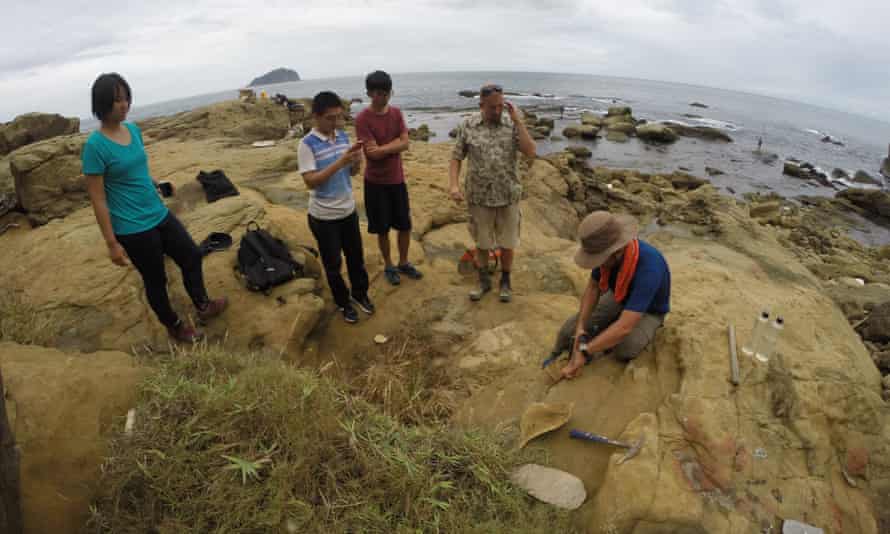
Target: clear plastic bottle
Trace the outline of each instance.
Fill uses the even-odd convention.
[[[775,320],[770,323],[768,327],[764,329],[763,334],[757,347],[755,347],[755,358],[759,361],[764,363],[769,361],[770,357],[774,354],[780,334],[784,327],[784,321],[782,317],[777,316]]]
[[[742,347],[743,354],[750,357],[754,356],[759,342],[764,332],[769,326],[769,312],[765,310],[760,313],[756,319],[750,336],[746,343]]]

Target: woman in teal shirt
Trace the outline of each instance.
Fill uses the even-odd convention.
[[[169,256],[181,269],[185,288],[197,309],[198,318],[205,320],[219,315],[227,306],[226,298],[210,299],[203,284],[202,253],[182,224],[164,205],[150,176],[141,131],[134,123],[125,122],[132,100],[131,88],[119,74],[101,74],[92,87],[92,112],[101,122],[101,127],[90,135],[82,151],[83,172],[86,176],[87,188],[99,227],[108,247],[111,262],[126,267],[128,258],[141,274],[149,304],[172,338],[182,342],[194,342],[202,335],[177,316],[171,306],[166,288],[165,255]]]

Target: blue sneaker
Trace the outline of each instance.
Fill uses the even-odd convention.
[[[418,280],[422,278],[423,274],[419,271],[409,262],[398,266],[399,273],[403,274],[414,280]]]

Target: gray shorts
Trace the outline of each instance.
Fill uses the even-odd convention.
[[[633,330],[621,343],[611,349],[611,353],[617,360],[630,361],[640,354],[653,340],[657,331],[664,323],[665,315],[645,313]],[[590,319],[584,328],[588,332],[595,335],[604,330],[617,320],[623,310],[623,306],[615,301],[614,295],[610,290],[602,294],[596,307],[591,314]],[[563,325],[558,333],[553,352],[555,354],[571,350],[574,342],[574,335],[578,318],[577,312],[571,316]]]

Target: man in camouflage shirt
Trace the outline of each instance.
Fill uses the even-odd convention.
[[[480,114],[467,118],[459,125],[450,167],[450,197],[460,203],[466,198],[470,214],[469,230],[476,243],[479,266],[479,287],[470,292],[470,300],[477,301],[492,288],[487,265],[490,249],[500,246],[502,274],[500,282],[500,301],[509,302],[512,297],[510,276],[515,250],[519,245],[520,213],[519,206],[522,190],[517,171],[518,151],[530,158],[535,157],[536,146],[523,123],[518,110],[510,103],[504,101],[502,86],[488,83],[480,89]],[[469,157],[469,165],[465,180],[465,193],[458,187],[462,161]]]

